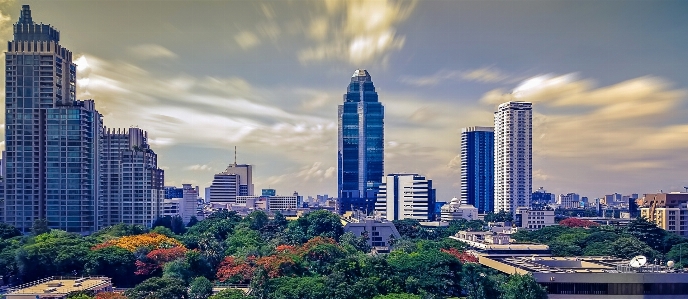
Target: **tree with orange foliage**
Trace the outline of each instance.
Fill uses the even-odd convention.
[[[111,246],[117,246],[132,252],[141,247],[144,247],[152,250],[164,248],[183,247],[183,244],[179,241],[161,234],[153,233],[149,233],[145,234],[126,236],[110,240],[92,247],[91,249],[95,250]]]

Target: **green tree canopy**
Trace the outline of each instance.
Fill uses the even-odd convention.
[[[166,299],[170,298],[181,299],[186,299],[187,295],[186,284],[181,280],[174,278],[164,278],[154,277],[144,281],[133,288],[126,291],[125,296],[129,299]]]
[[[203,277],[196,277],[190,284],[188,292],[188,299],[206,299],[210,297],[213,293],[213,286],[211,282],[207,278]]]
[[[547,299],[547,293],[545,289],[536,282],[532,275],[512,274],[502,288],[502,299]]]

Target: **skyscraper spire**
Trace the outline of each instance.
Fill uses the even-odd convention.
[[[234,164],[236,167],[237,163],[237,146],[235,146],[234,153]]]
[[[28,5],[23,5],[22,7],[21,14],[19,19],[18,24],[34,24],[34,22],[32,20],[30,6]]]

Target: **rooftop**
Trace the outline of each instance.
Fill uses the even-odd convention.
[[[40,294],[66,294],[74,291],[91,290],[96,290],[112,285],[109,277],[85,277],[81,278],[73,277],[50,277],[44,279],[20,285],[10,291],[7,295],[11,298],[11,295]]]

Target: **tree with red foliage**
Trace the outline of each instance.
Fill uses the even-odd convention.
[[[449,249],[440,249],[442,253],[443,252],[449,254],[455,257],[460,261],[463,263],[478,263],[478,258],[464,251],[459,251],[455,248],[451,248]]]
[[[150,252],[146,256],[145,261],[138,260],[135,262],[137,269],[134,274],[141,275],[147,275],[151,274],[157,270],[163,268],[166,263],[182,258],[183,258],[188,250],[183,247],[171,247],[173,248],[160,249],[156,249]]]
[[[102,293],[97,293],[94,298],[95,299],[126,299],[128,298],[124,295],[120,293],[110,292],[100,292]]]
[[[585,220],[571,217],[563,220],[559,222],[559,225],[569,227],[585,227],[583,228],[594,227],[601,225],[592,221]]]
[[[245,260],[239,260],[231,256],[227,256],[221,263],[216,274],[217,279],[222,282],[229,281],[227,280],[237,283],[246,283],[250,281],[256,268],[254,264],[255,264],[255,257],[249,257]]]

